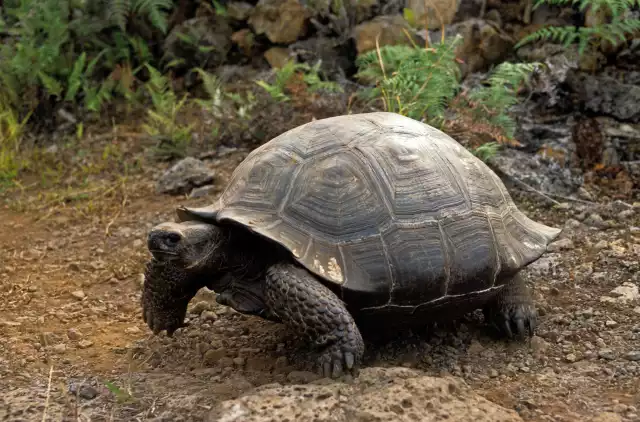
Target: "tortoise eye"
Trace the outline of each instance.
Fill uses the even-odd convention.
[[[169,244],[176,244],[181,240],[181,236],[179,234],[175,233],[168,233],[166,237],[166,242]]]

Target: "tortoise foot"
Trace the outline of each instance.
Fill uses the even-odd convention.
[[[353,318],[339,298],[306,270],[291,264],[276,264],[267,271],[265,290],[267,306],[283,323],[310,340],[321,350],[318,362],[321,376],[336,378],[347,372],[356,377],[365,347],[361,334]]]
[[[505,287],[496,299],[488,306],[484,310],[485,319],[490,323],[504,336],[511,339],[515,337],[522,338],[531,337],[534,335],[537,325],[538,314],[531,294],[523,279],[517,274]]]
[[[349,374],[355,377],[357,376],[360,368],[364,345],[361,338],[353,338],[346,341],[341,341],[325,348],[318,359],[319,372],[323,377],[332,378],[337,378],[345,374]]]

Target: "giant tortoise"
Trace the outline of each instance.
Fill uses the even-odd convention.
[[[517,208],[504,185],[490,168],[446,134],[426,124],[394,113],[377,112],[339,116],[316,120],[287,131],[252,151],[235,169],[225,190],[213,205],[200,208],[178,207],[176,221],[158,224],[148,234],[148,248],[153,257],[147,265],[142,298],[143,318],[155,334],[165,329],[170,336],[183,325],[188,302],[205,286],[217,293],[217,301],[239,312],[286,324],[320,347],[319,370],[326,376],[337,376],[344,372],[357,373],[365,348],[359,328],[366,324],[419,324],[479,309],[506,337],[533,335],[537,316],[532,296],[518,271],[539,258],[561,230],[532,221]]]

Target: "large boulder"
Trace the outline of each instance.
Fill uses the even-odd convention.
[[[514,40],[507,34],[494,22],[481,19],[471,19],[445,26],[445,37],[452,38],[458,34],[462,36],[463,41],[456,50],[456,56],[464,62],[460,65],[463,78],[470,73],[487,71],[492,66],[501,63],[513,52]],[[439,43],[442,35],[440,29],[427,32],[422,30],[421,35],[425,37],[428,36],[431,43]]]
[[[264,385],[237,399],[224,402],[210,413],[208,422],[268,422],[291,421],[336,422],[405,421],[432,421],[517,422],[523,421],[516,412],[500,406],[478,395],[460,378],[448,377],[441,378],[427,376],[416,370],[396,367],[392,368],[365,368],[353,382],[348,384],[330,381],[325,379],[306,384],[283,386],[279,384]]]
[[[574,92],[582,108],[587,112],[597,115],[604,115],[612,117],[621,121],[636,122],[640,122],[640,86],[625,82],[608,75],[592,75],[581,72],[574,72],[567,77],[567,82],[572,92]]]
[[[423,28],[426,26],[429,30],[442,28],[442,26],[451,24],[456,16],[458,10],[459,4],[458,0],[433,0],[426,2],[423,0],[406,0],[406,8],[411,10],[415,20],[415,24]]]
[[[358,25],[354,29],[354,36],[356,44],[357,53],[361,54],[376,48],[376,39],[377,37],[380,47],[387,45],[411,44],[411,42],[404,31],[407,31],[410,35],[413,31],[408,22],[401,15],[383,15]]]
[[[286,44],[294,42],[306,33],[307,25],[307,21],[310,16],[310,12],[299,0],[260,0],[251,13],[248,21],[255,33],[259,35],[264,34],[273,43],[279,43]]]

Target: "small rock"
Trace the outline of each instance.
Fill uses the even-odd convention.
[[[90,340],[82,340],[78,342],[78,347],[81,349],[85,349],[91,347],[93,344],[94,343]]]
[[[140,328],[136,326],[131,326],[133,327],[129,327],[124,330],[126,334],[138,334],[141,332]]]
[[[612,349],[602,349],[598,351],[598,356],[603,359],[609,360],[613,360],[615,359],[615,355]]]
[[[70,293],[75,298],[79,300],[81,300],[85,298],[86,297],[85,293],[81,290],[77,290]]]
[[[578,360],[577,356],[573,353],[570,353],[566,355],[565,358],[566,361],[572,363],[576,362]]]
[[[66,345],[62,343],[61,343],[53,346],[52,349],[55,353],[64,353],[66,350]]]
[[[239,367],[243,367],[245,363],[245,358],[241,357],[237,357],[233,359],[233,363],[237,366]]]
[[[209,184],[214,181],[214,172],[202,161],[192,157],[188,157],[181,160],[166,171],[156,183],[156,192],[160,194],[167,194],[176,195],[185,194],[194,188]]]
[[[226,356],[226,354],[225,350],[220,348],[221,349],[213,349],[207,350],[203,357],[204,359],[204,363],[207,365],[213,365],[217,363],[221,359]]]
[[[80,340],[83,336],[83,335],[78,329],[74,328],[70,328],[67,332],[67,337],[71,340]]]
[[[584,224],[585,224],[592,227],[599,228],[606,228],[610,225],[608,223],[604,221],[602,217],[598,214],[594,213],[592,213],[584,220]]]
[[[90,400],[93,399],[98,396],[98,392],[96,388],[87,385],[83,385],[80,389],[78,395],[82,398],[86,400]]]
[[[609,245],[607,241],[605,240],[601,240],[594,245],[594,248],[597,250],[601,250],[606,249]]]
[[[630,361],[640,361],[640,351],[632,351],[628,352],[624,355],[625,359],[629,360]]]
[[[253,10],[253,6],[249,3],[244,2],[240,1],[233,1],[228,3],[226,8],[227,10],[227,15],[232,19],[240,21],[245,21],[250,15],[252,8]]]
[[[625,210],[620,212],[617,216],[619,219],[624,220],[628,219],[634,216],[635,212],[633,209],[628,209],[630,210]]]
[[[613,302],[625,303],[633,301],[640,299],[640,290],[636,284],[628,282],[624,282],[621,286],[616,287],[615,289],[610,292],[614,297],[604,296],[599,299],[603,302]]]
[[[580,187],[578,190],[578,196],[581,200],[582,199],[589,201],[593,201],[593,197],[591,193],[586,189],[584,187]]]
[[[289,49],[281,47],[272,47],[264,53],[264,57],[269,64],[273,68],[283,68],[287,62],[291,60],[290,53]]]
[[[615,327],[617,324],[617,322],[612,320],[608,320],[605,322],[605,326],[608,327]]]
[[[204,186],[196,188],[192,190],[189,196],[191,198],[197,198],[209,196],[215,194],[216,190],[216,186],[214,185],[206,185],[208,186]]]
[[[208,310],[206,310],[201,313],[200,317],[204,322],[209,321],[215,321],[217,318],[217,316],[215,312]]]
[[[191,313],[195,315],[200,315],[202,312],[211,310],[212,309],[212,305],[208,302],[204,301],[199,301],[191,307],[190,312]]]
[[[569,250],[574,248],[574,245],[572,240],[568,238],[562,238],[550,244],[547,249],[550,252],[554,252],[562,250]]]

